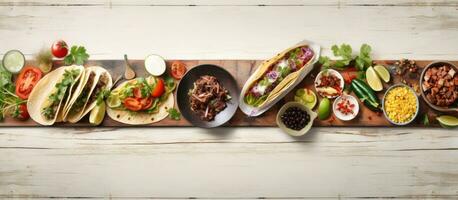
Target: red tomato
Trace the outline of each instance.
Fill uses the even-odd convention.
[[[27,99],[33,88],[41,78],[42,77],[42,73],[39,68],[28,66],[23,69],[19,75],[16,80],[16,87],[15,91],[16,95],[22,99]]]
[[[151,94],[151,96],[156,98],[161,96],[165,92],[165,88],[164,81],[160,78],[159,78],[154,89],[153,90]]]
[[[141,89],[138,87],[133,89],[133,94],[135,98],[142,98],[142,96]]]
[[[123,102],[124,106],[125,107],[129,110],[134,111],[138,111],[142,109],[142,106],[139,100],[138,100],[135,98],[129,97],[123,100],[125,101]]]
[[[172,77],[178,80],[182,78],[186,72],[187,70],[186,65],[182,62],[178,61],[174,61],[172,64],[171,69],[171,73]]]
[[[51,48],[51,51],[54,56],[58,58],[62,58],[66,56],[68,53],[68,47],[64,40],[59,40],[55,42],[54,42]]]
[[[141,110],[145,110],[151,107],[152,105],[153,99],[150,95],[150,97],[141,99],[139,100],[141,105],[142,105],[142,106]]]
[[[25,120],[29,119],[30,116],[28,112],[27,107],[25,103],[21,104],[20,104],[17,109],[19,110],[19,114],[14,118],[21,120]]]

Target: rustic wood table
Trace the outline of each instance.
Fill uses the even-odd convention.
[[[0,128],[0,198],[86,198],[90,199],[109,198],[209,198],[249,199],[254,198],[310,198],[368,198],[423,199],[427,198],[458,199],[458,131],[435,128],[315,128],[306,136],[297,138],[290,137],[276,128],[223,128],[207,130],[196,128],[37,128]],[[92,59],[122,59],[123,53],[134,59],[143,59],[147,54],[158,53],[169,59],[266,59],[288,46],[304,39],[315,41],[323,46],[325,55],[330,55],[330,45],[344,42],[357,47],[364,42],[372,45],[375,59],[392,59],[407,58],[427,60],[458,60],[458,1],[413,0],[385,1],[287,0],[283,1],[267,0],[197,0],[193,1],[137,0],[129,1],[109,0],[31,0],[22,2],[17,0],[2,0],[0,4],[0,55],[10,49],[20,49],[29,58],[42,47],[61,37],[71,44],[86,45]]]

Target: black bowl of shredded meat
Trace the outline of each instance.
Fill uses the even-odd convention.
[[[232,75],[227,71],[221,67],[215,65],[206,64],[202,65],[198,65],[187,72],[180,82],[177,89],[177,99],[178,107],[185,118],[194,125],[205,128],[210,128],[220,126],[229,121],[234,115],[238,107],[238,98],[239,92],[237,83]]]

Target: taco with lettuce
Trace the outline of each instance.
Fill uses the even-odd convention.
[[[80,80],[84,75],[85,71],[83,66],[78,66],[74,65],[72,66],[60,67],[46,75],[39,81],[30,94],[27,104],[28,111],[32,119],[38,123],[44,125],[50,125],[63,120],[64,108],[70,103],[70,97],[75,91],[81,80]]]
[[[314,66],[309,66],[314,57],[316,56],[314,51],[306,44],[301,44],[290,48],[280,53],[271,59],[267,60],[260,64],[259,69],[249,78],[249,82],[245,83],[249,86],[244,88],[242,91],[243,101],[248,105],[254,107],[259,107],[273,99],[293,82],[305,68],[312,67]]]
[[[63,120],[71,123],[75,123],[79,121],[93,109],[96,105],[98,100],[100,101],[103,100],[103,96],[111,89],[112,85],[112,78],[109,72],[105,69],[98,66],[86,67],[84,77],[81,78],[81,81],[76,90],[72,96],[68,105],[64,109],[64,116]]]
[[[173,92],[175,88],[175,84],[172,78],[168,77],[164,78],[151,76],[146,78],[138,78],[121,83],[118,87],[112,90],[106,101],[108,107],[107,112],[108,116],[114,120],[122,123],[136,125],[141,125],[150,124],[161,120],[168,116],[168,109],[173,108],[174,102]]]

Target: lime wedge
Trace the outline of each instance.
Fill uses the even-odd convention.
[[[308,89],[298,89],[295,94],[294,99],[294,101],[299,102],[303,104],[307,107],[311,109],[313,109],[315,106],[317,102],[317,98],[314,92]]]
[[[377,65],[373,67],[375,68],[374,69],[379,77],[386,83],[388,83],[390,80],[390,75],[389,71],[383,66],[381,65]]]
[[[99,105],[96,105],[93,109],[90,114],[89,121],[92,125],[99,125],[103,120],[105,116],[105,112],[106,108],[105,102],[102,101]]]
[[[328,118],[331,112],[331,103],[329,99],[327,98],[323,98],[320,103],[318,109],[318,117],[320,120],[324,120]]]
[[[107,99],[107,106],[111,108],[115,108],[120,106],[121,105],[121,101],[118,95],[117,95],[113,93],[111,93]]]
[[[374,91],[381,91],[383,90],[383,86],[381,81],[374,69],[373,67],[369,67],[366,71],[366,78],[369,85]]]
[[[452,128],[458,126],[458,118],[453,116],[447,115],[443,115],[441,116],[440,116],[436,118],[442,126],[446,127],[447,128]]]

